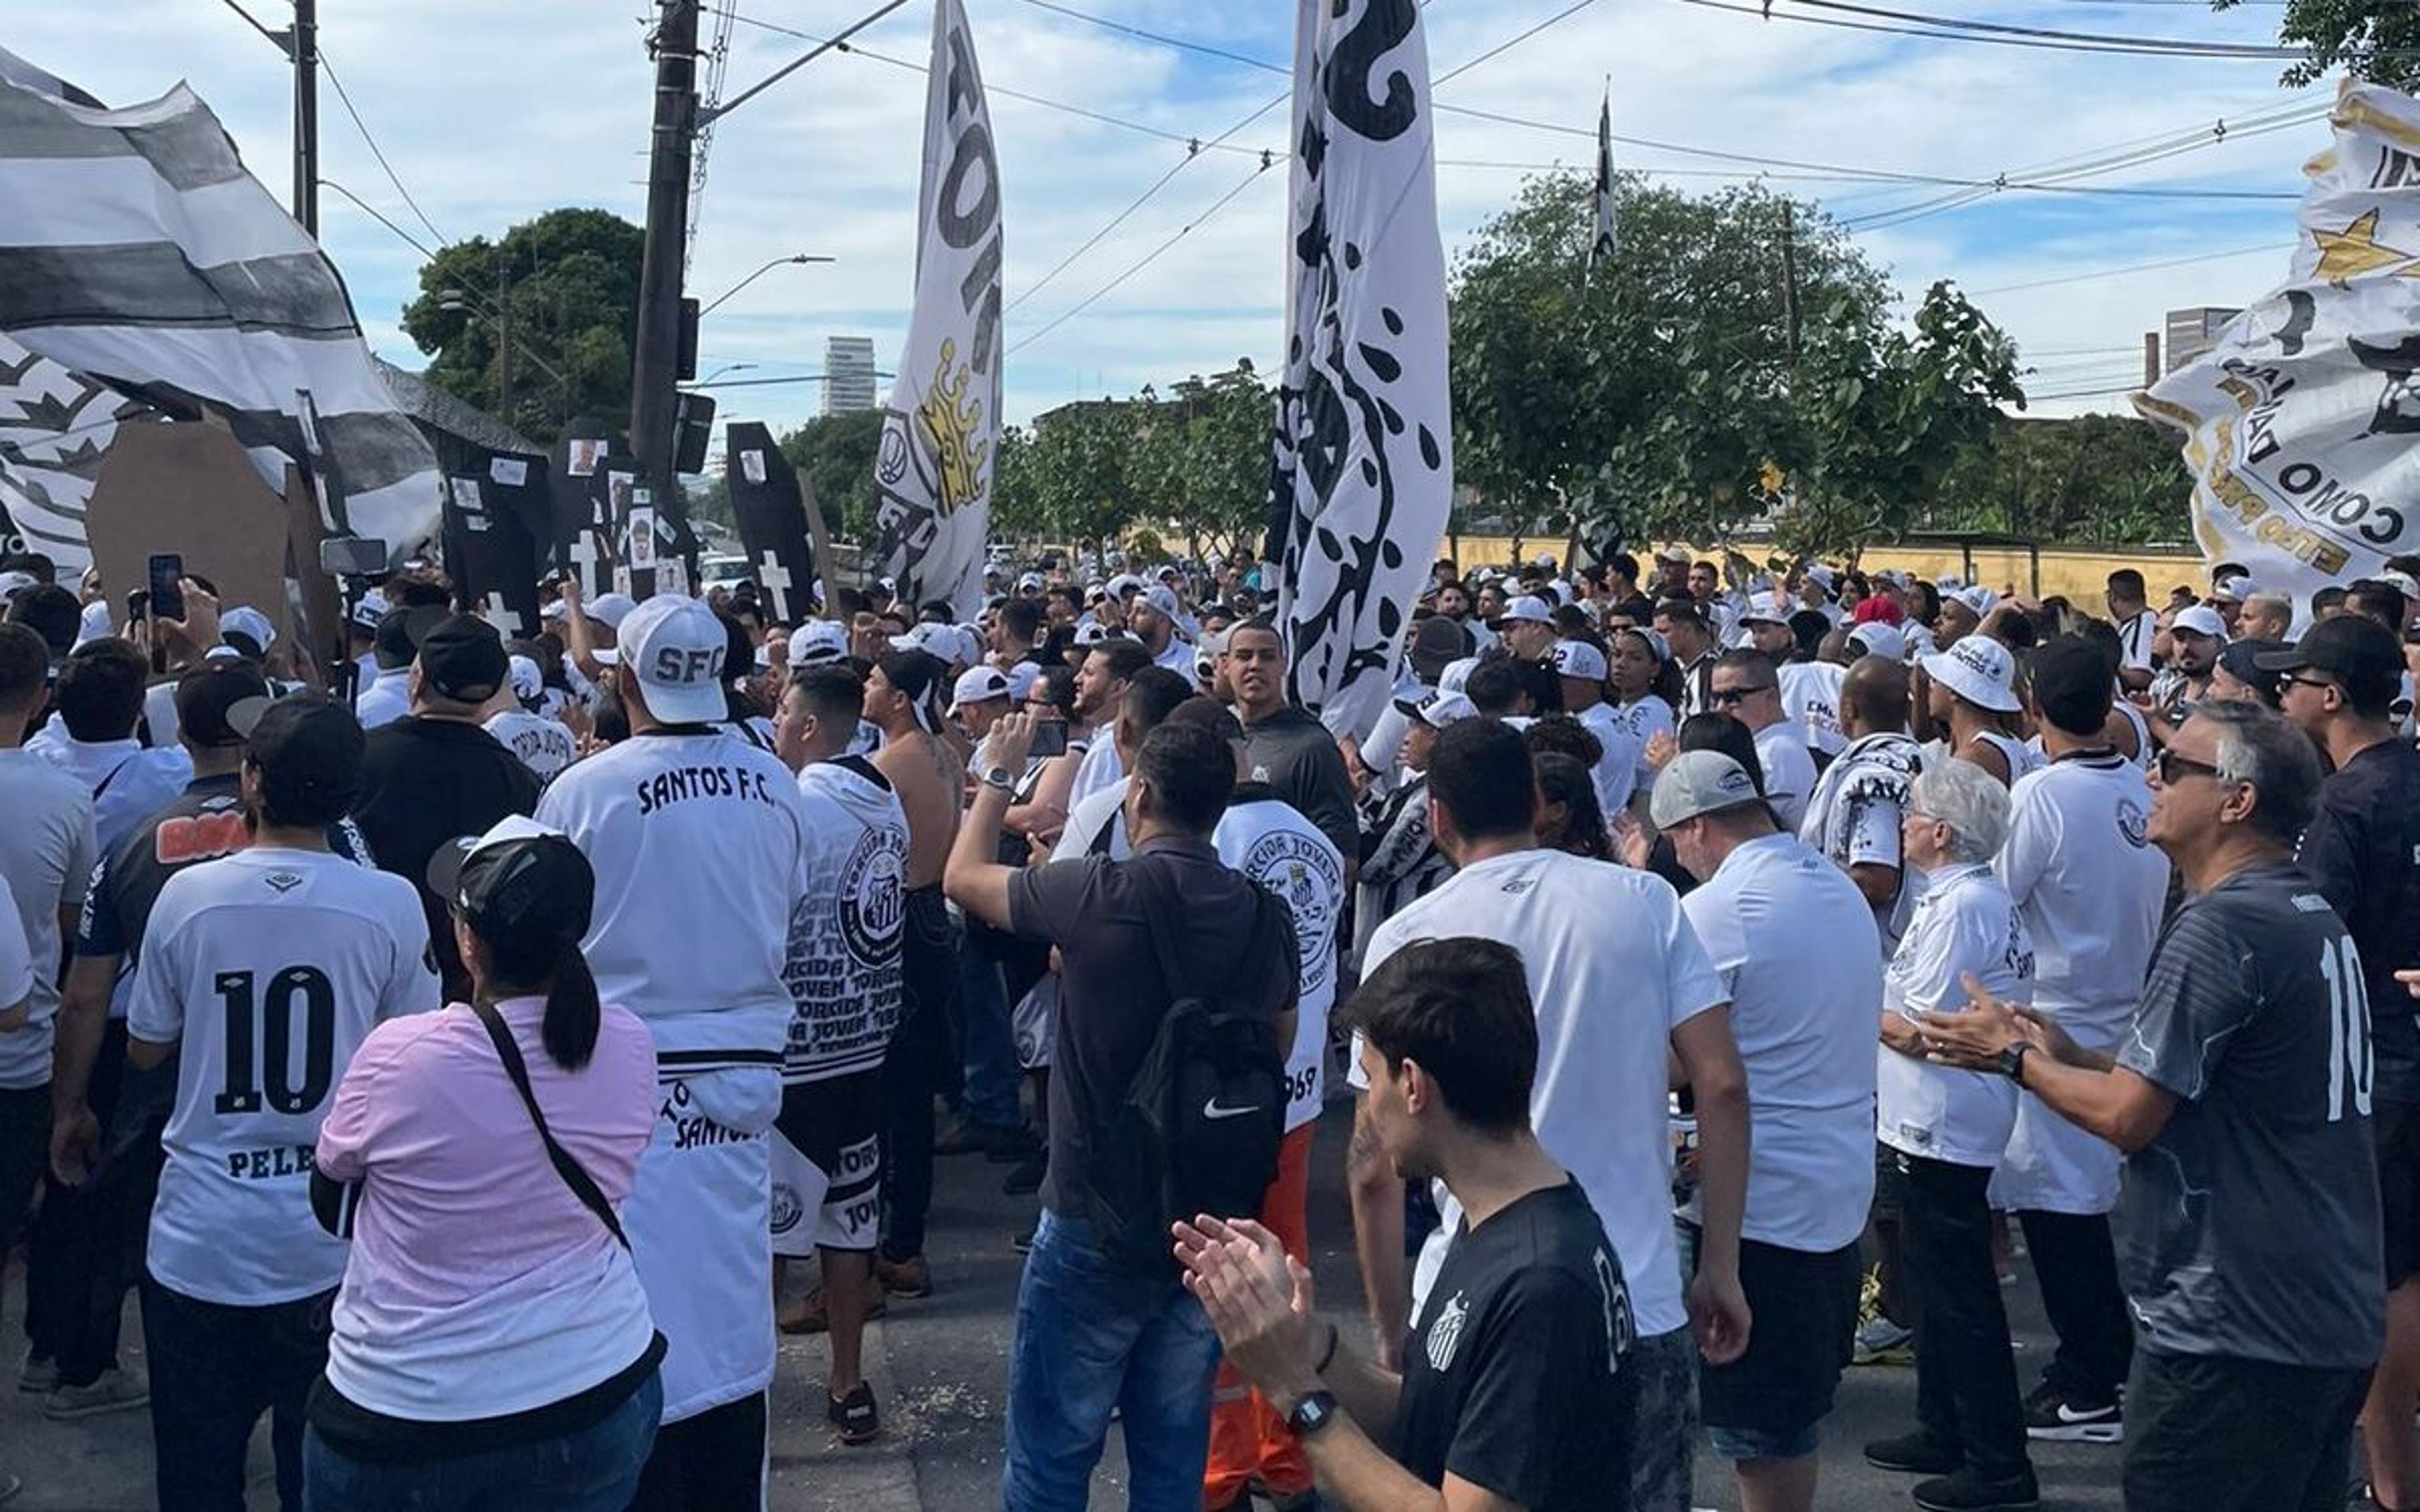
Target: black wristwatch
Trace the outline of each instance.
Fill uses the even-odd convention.
[[[1297,1437],[1306,1438],[1312,1436],[1329,1425],[1341,1413],[1333,1392],[1323,1389],[1313,1391],[1303,1396],[1287,1415],[1287,1426]]]
[[[2000,1072],[2022,1088],[2022,1069],[2025,1056],[2032,1047],[2029,1041],[2021,1041],[1999,1054],[1997,1069]]]

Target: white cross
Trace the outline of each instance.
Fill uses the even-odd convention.
[[[790,619],[786,592],[792,583],[792,577],[782,564],[775,550],[768,548],[763,552],[763,562],[757,576],[760,585],[774,598],[774,616],[777,623],[787,624]]]
[[[597,568],[600,560],[593,539],[587,532],[583,531],[576,534],[566,552],[573,563],[581,583],[583,599],[595,597],[598,593]]]
[[[508,639],[519,635],[520,626],[519,615],[511,609],[500,593],[491,592],[484,597],[480,617],[496,628],[500,636]]]

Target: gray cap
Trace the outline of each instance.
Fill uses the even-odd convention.
[[[1745,770],[1733,759],[1717,750],[1702,749],[1679,753],[1664,768],[1653,788],[1650,810],[1652,821],[1659,828],[1668,828],[1709,813],[1761,803],[1762,797]]]

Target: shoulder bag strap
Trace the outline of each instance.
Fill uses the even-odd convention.
[[[1150,895],[1145,912],[1145,925],[1151,938],[1171,1003],[1185,996],[1185,977],[1166,918],[1173,902],[1172,891],[1158,874],[1156,866],[1135,872],[1143,885],[1140,890]],[[1141,857],[1138,856],[1125,864],[1131,868]]]
[[[488,1003],[471,1005],[486,1028],[508,1075],[523,1102],[556,1172],[583,1205],[593,1211],[626,1251],[630,1247],[628,1238],[609,1200],[584,1168],[553,1137],[535,1099],[521,1053],[497,1011]]]

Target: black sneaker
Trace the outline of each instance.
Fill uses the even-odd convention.
[[[872,1443],[880,1437],[880,1426],[876,1401],[869,1383],[861,1381],[845,1397],[828,1397],[827,1418],[843,1444],[861,1445]]]
[[[2029,1468],[2012,1475],[1988,1477],[1969,1467],[1942,1477],[1918,1483],[1911,1492],[1916,1504],[1926,1512],[2030,1512],[2040,1504],[2037,1479]]]
[[[2096,1400],[2076,1395],[2046,1381],[2024,1402],[2024,1416],[2028,1437],[2037,1441],[2118,1443],[2123,1440],[2122,1409],[2117,1398]]]
[[[1037,1191],[1047,1172],[1047,1159],[1043,1153],[1037,1151],[1026,1156],[1003,1180],[1002,1190],[1004,1195],[1014,1196],[1029,1196]]]
[[[1870,1465],[1885,1471],[1933,1475],[1947,1475],[1963,1469],[1963,1452],[1957,1444],[1946,1443],[1922,1430],[1866,1444],[1863,1457]]]

